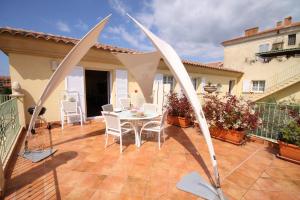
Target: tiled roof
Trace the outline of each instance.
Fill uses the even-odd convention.
[[[284,25],[277,27],[273,28],[258,32],[258,33],[252,35],[246,36],[242,36],[228,40],[224,41],[221,43],[223,46],[231,43],[232,42],[242,41],[243,39],[250,38],[265,34],[279,31],[280,30],[286,29],[288,28],[300,26],[300,22],[295,22],[288,25]]]
[[[36,39],[42,39],[58,43],[62,43],[75,45],[79,40],[75,38],[67,37],[56,35],[40,32],[33,31],[29,30],[19,29],[8,27],[0,27],[0,35],[6,33],[11,35],[16,36],[28,37]],[[103,44],[98,43],[94,45],[95,48],[105,50],[112,52],[131,53],[137,53],[138,51],[126,48],[124,48]],[[186,60],[182,60],[183,63],[199,67],[211,69],[215,69],[225,71],[240,73],[244,73],[243,72],[231,69],[218,66],[204,64],[199,62],[195,62]]]
[[[7,33],[18,36],[29,37],[36,39],[43,39],[49,41],[53,41],[53,42],[69,44],[75,45],[79,40],[75,38],[67,37],[56,35],[51,34],[47,33],[39,32],[29,30],[19,29],[9,27],[1,28],[0,26],[0,34]],[[108,50],[114,52],[128,53],[132,53],[136,51],[132,50],[129,50],[131,49],[117,47],[109,45],[101,44],[98,43],[93,46],[98,49]]]
[[[219,68],[223,67],[223,62],[220,61],[218,62],[205,63],[205,65],[213,67],[219,67]]]
[[[0,76],[0,80],[10,80],[10,76]]]
[[[222,71],[226,71],[240,73],[242,74],[244,72],[236,70],[228,68],[223,67],[223,65],[216,66],[216,65],[203,64],[203,63],[191,61],[186,60],[182,60],[182,61],[184,64],[188,64],[204,68],[213,69],[221,70]]]

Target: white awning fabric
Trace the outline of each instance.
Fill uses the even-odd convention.
[[[214,171],[217,186],[220,187],[219,179],[219,175],[217,167],[217,162],[208,127],[205,117],[202,110],[200,102],[189,76],[179,57],[173,48],[167,43],[159,38],[154,34],[143,26],[133,18],[128,15],[146,35],[150,39],[157,50],[156,52],[141,54],[125,54],[115,53],[116,57],[122,62],[138,83],[147,102],[151,102],[152,98],[152,89],[156,70],[160,59],[162,58],[180,85],[192,106],[196,117],[209,149],[210,156]],[[31,119],[29,128],[27,132],[29,135],[37,116],[42,106],[45,101],[53,91],[71,70],[82,58],[87,52],[97,41],[98,36],[107,22],[110,16],[108,16],[100,22],[80,40],[77,44],[68,54],[61,63],[52,76],[38,102],[34,113]]]
[[[84,36],[71,50],[62,61],[53,74],[50,79],[37,103],[28,128],[27,135],[28,137],[30,134],[30,130],[34,127],[36,119],[44,103],[51,94],[60,83],[71,71],[79,62],[88,51],[91,47],[97,43],[98,37],[101,32],[108,21],[111,15],[109,15],[101,21]]]
[[[119,53],[114,53],[114,54],[121,62],[127,69],[134,78],[135,80],[139,85],[145,98],[146,102],[151,103],[153,102],[152,92],[153,90],[153,84],[156,71],[161,57],[159,52],[152,52],[148,53],[135,54]]]
[[[175,51],[169,44],[157,37],[157,36],[147,29],[136,20],[132,17],[128,15],[148,37],[159,52],[164,61],[180,85],[182,89],[192,106],[197,120],[199,123],[202,133],[203,134],[209,149],[210,156],[213,167],[216,180],[216,184],[219,185],[219,175],[217,166],[217,162],[212,142],[209,130],[199,99],[188,74],[180,58]]]

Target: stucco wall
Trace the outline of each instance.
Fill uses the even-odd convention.
[[[10,71],[12,81],[18,81],[22,87],[22,91],[25,95],[24,100],[24,106],[26,110],[30,106],[34,105],[40,96],[49,79],[54,72],[51,68],[51,64],[52,60],[61,61],[61,60],[48,57],[9,53]],[[45,103],[44,105],[47,109],[45,116],[48,121],[59,121],[60,117],[59,109],[60,107],[59,103],[62,93],[65,89],[65,83],[63,80],[62,82]],[[115,94],[115,69],[125,69],[122,65],[103,63],[97,62],[83,61],[78,64],[84,67],[84,69],[94,70],[109,71],[111,74],[111,102],[115,105],[116,103]],[[228,90],[228,86],[229,80],[236,80],[236,78],[228,75],[224,76],[209,74],[209,70],[201,73],[195,73],[195,69],[190,69],[190,77],[202,79],[201,78],[205,77],[206,83],[211,82],[215,84],[219,83],[222,84],[221,91],[224,95]],[[132,95],[136,89],[138,93],[141,94],[140,88],[132,76],[128,73],[128,93]],[[168,75],[172,73],[161,65],[157,73]],[[30,116],[25,110],[25,115],[26,123],[29,124]],[[201,88],[200,81],[198,81],[198,93],[201,93]],[[175,88],[179,88],[179,84],[177,83]]]
[[[51,60],[50,58],[33,56],[19,54],[9,53],[10,73],[12,82],[17,81],[19,82],[22,89],[22,93],[25,95],[24,100],[25,115],[26,123],[29,124],[30,116],[27,111],[27,108],[35,104],[40,96],[47,83],[53,72],[50,66]],[[44,105],[47,109],[45,116],[49,121],[54,121],[59,119],[59,101],[55,99],[59,99],[60,91],[64,91],[64,82],[62,82],[45,103]]]
[[[262,102],[274,101],[278,102],[285,101],[295,101],[295,102],[300,104],[300,82],[297,83],[291,86],[270,95],[260,100]]]
[[[266,89],[273,83],[272,79],[276,76],[280,77],[287,76],[287,72],[291,67],[295,67],[300,68],[300,57],[296,58],[292,57],[288,59],[284,58],[281,60],[274,58],[269,63],[265,63],[261,62],[259,58],[256,58],[255,53],[259,53],[259,45],[264,44],[269,44],[269,48],[272,48],[272,43],[280,41],[284,42],[283,48],[292,48],[299,47],[300,41],[300,34],[299,30],[290,30],[290,31],[274,36],[269,37],[259,38],[253,40],[227,45],[225,45],[224,50],[224,66],[228,68],[239,70],[244,72],[242,79],[245,80],[266,80]],[[288,45],[288,35],[297,32],[296,39],[296,45]],[[242,85],[243,81],[240,81],[237,87],[238,94],[242,94]],[[289,94],[289,92],[283,92],[281,93]],[[253,61],[252,63],[249,61]]]

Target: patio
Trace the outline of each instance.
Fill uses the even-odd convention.
[[[196,129],[192,128],[181,129],[172,125],[166,128],[166,141],[159,151],[156,139],[150,138],[138,149],[134,144],[133,134],[124,137],[124,150],[122,155],[119,151],[119,144],[113,144],[104,149],[104,122],[94,121],[82,126],[68,126],[62,131],[60,127],[53,128],[50,135],[45,128],[37,130],[39,134],[30,143],[31,147],[46,147],[50,145],[59,150],[53,156],[41,162],[35,164],[20,157],[14,155],[8,174],[5,199],[123,199],[197,199],[197,197],[177,189],[176,184],[182,176],[192,171],[198,171],[206,180],[212,174],[207,146],[203,137]],[[295,200],[300,199],[300,166],[277,158],[271,148],[264,144],[249,142],[243,146],[238,146],[212,139],[217,156],[223,190],[229,199],[245,199],[249,200],[258,199],[284,199]]]

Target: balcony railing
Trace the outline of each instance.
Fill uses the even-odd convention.
[[[277,134],[279,133],[280,127],[286,123],[290,118],[288,113],[290,108],[291,109],[296,110],[300,113],[300,105],[292,104],[294,105],[285,105],[274,103],[263,103],[257,102],[255,108],[260,114],[260,117],[262,121],[262,123],[256,130],[249,132],[249,133],[263,138],[271,141],[276,142],[277,138]]]
[[[7,94],[3,95],[5,94],[0,94],[0,104],[2,104],[2,103],[7,101],[11,99],[11,95],[5,95]]]
[[[269,59],[279,56],[285,56],[289,57],[294,56],[300,53],[300,48],[298,47],[294,48],[280,49],[273,49],[269,51],[267,51],[256,53],[256,57],[257,56],[261,58],[271,58]]]
[[[267,79],[266,92],[269,90],[273,90],[275,87],[279,86],[279,85],[287,80],[288,80],[292,81],[294,77],[299,77],[300,72],[300,68],[299,64],[297,65],[295,65],[281,71],[282,72],[276,73],[276,74],[272,76]]]
[[[274,75],[267,78],[266,81],[266,87],[263,93],[257,93],[245,94],[244,97],[248,99],[250,99],[254,101],[258,100],[275,92],[279,90],[297,82],[300,81],[300,68],[299,63],[298,65],[294,65],[279,72],[274,74]]]
[[[20,128],[18,109],[17,98],[13,98],[0,104],[0,157],[3,164],[4,164],[4,166],[8,159],[8,155],[9,155],[13,147],[18,135]]]

